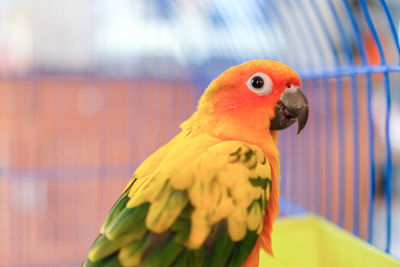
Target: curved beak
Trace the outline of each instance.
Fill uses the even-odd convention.
[[[303,93],[296,87],[292,87],[285,90],[280,99],[275,107],[275,116],[270,122],[270,130],[281,130],[286,128],[290,126],[298,120],[298,129],[297,134],[299,134],[306,124],[308,117],[308,103],[307,99]]]

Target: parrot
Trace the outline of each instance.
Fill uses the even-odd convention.
[[[308,100],[300,89],[301,80],[298,74],[285,64],[276,61],[261,59],[246,62],[229,68],[210,83],[199,100],[196,111],[180,125],[182,131],[142,162],[107,216],[82,266],[86,267],[101,266],[109,267],[124,266],[217,266],[258,266],[260,249],[272,255],[271,235],[273,224],[279,209],[278,203],[280,171],[277,133],[297,122],[298,126],[297,135],[305,127],[308,117]]]

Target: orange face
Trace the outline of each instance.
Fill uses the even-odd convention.
[[[287,66],[279,62],[267,60],[255,60],[230,68],[217,78],[209,87],[214,87],[211,98],[215,114],[234,115],[239,113],[243,116],[250,116],[256,112],[263,112],[263,115],[271,119],[274,117],[274,110],[284,91],[292,86],[301,87],[301,81],[297,73]]]

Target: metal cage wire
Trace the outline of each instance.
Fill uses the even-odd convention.
[[[386,209],[386,252],[390,252],[391,234],[391,193],[392,181],[391,148],[389,132],[390,111],[391,103],[389,73],[399,71],[399,64],[387,64],[383,48],[368,7],[364,0],[359,1],[361,11],[369,30],[373,37],[376,46],[379,52],[379,65],[369,65],[358,24],[360,20],[356,21],[355,14],[348,1],[336,1],[326,0],[327,6],[333,18],[335,29],[338,33],[340,42],[335,44],[332,37],[332,30],[327,29],[326,20],[321,14],[321,2],[310,1],[311,8],[305,8],[306,4],[293,1],[283,1],[280,5],[273,1],[269,1],[272,12],[277,14],[276,21],[282,28],[282,32],[289,32],[298,38],[303,45],[296,53],[305,55],[310,48],[315,49],[316,53],[311,52],[312,56],[308,56],[308,61],[297,66],[301,76],[305,81],[310,80],[314,83],[321,78],[327,89],[328,78],[334,78],[336,81],[337,99],[343,99],[343,77],[349,76],[351,80],[351,88],[353,124],[353,164],[359,167],[359,112],[357,87],[358,89],[357,75],[365,75],[367,82],[365,88],[367,92],[368,103],[367,108],[368,120],[370,179],[369,228],[368,241],[372,242],[375,190],[375,179],[374,138],[372,110],[372,89],[371,74],[381,72],[384,76],[384,87],[386,98],[385,136],[386,152],[385,183]],[[359,170],[356,166],[353,170],[353,198],[355,210],[353,217],[353,233],[359,236]],[[339,159],[341,186],[345,187],[344,158],[345,140],[343,128],[338,127],[340,155]],[[314,28],[321,28],[334,60],[334,65],[329,68],[319,42],[315,36],[319,36]],[[351,49],[351,45],[345,32],[343,19],[338,14],[338,8],[344,8],[356,41],[357,52]],[[385,0],[380,0],[380,4],[389,24],[394,46],[399,54],[399,45],[398,38],[392,18]],[[292,5],[292,10],[297,10],[293,15],[296,21],[292,29],[281,18],[280,12],[284,12],[284,7]],[[339,100],[337,110],[337,120],[339,126],[344,124],[343,104]],[[344,210],[345,202],[344,190],[340,190],[339,205]],[[318,24],[314,24],[309,20],[313,16],[317,17]],[[339,218],[339,225],[344,227],[344,215]],[[355,63],[355,53],[360,57],[361,64]],[[340,60],[339,53],[343,54],[344,59]],[[327,104],[328,115],[330,108]],[[332,161],[328,157],[326,162]],[[330,213],[327,218],[332,218]],[[328,176],[327,181],[332,179]],[[331,197],[328,192],[327,198]],[[331,136],[327,136],[328,141]],[[330,131],[324,132],[330,134]]]

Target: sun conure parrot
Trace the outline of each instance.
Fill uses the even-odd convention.
[[[299,89],[301,81],[297,73],[284,64],[267,60],[255,60],[230,68],[212,82],[201,97],[196,112],[181,125],[182,131],[168,143],[155,152],[142,163],[109,213],[93,245],[83,266],[164,266],[258,266],[260,247],[272,255],[271,242],[272,224],[278,213],[278,179],[280,174],[277,144],[277,131],[285,128],[298,121],[298,133],[304,128],[308,117],[307,99]]]

